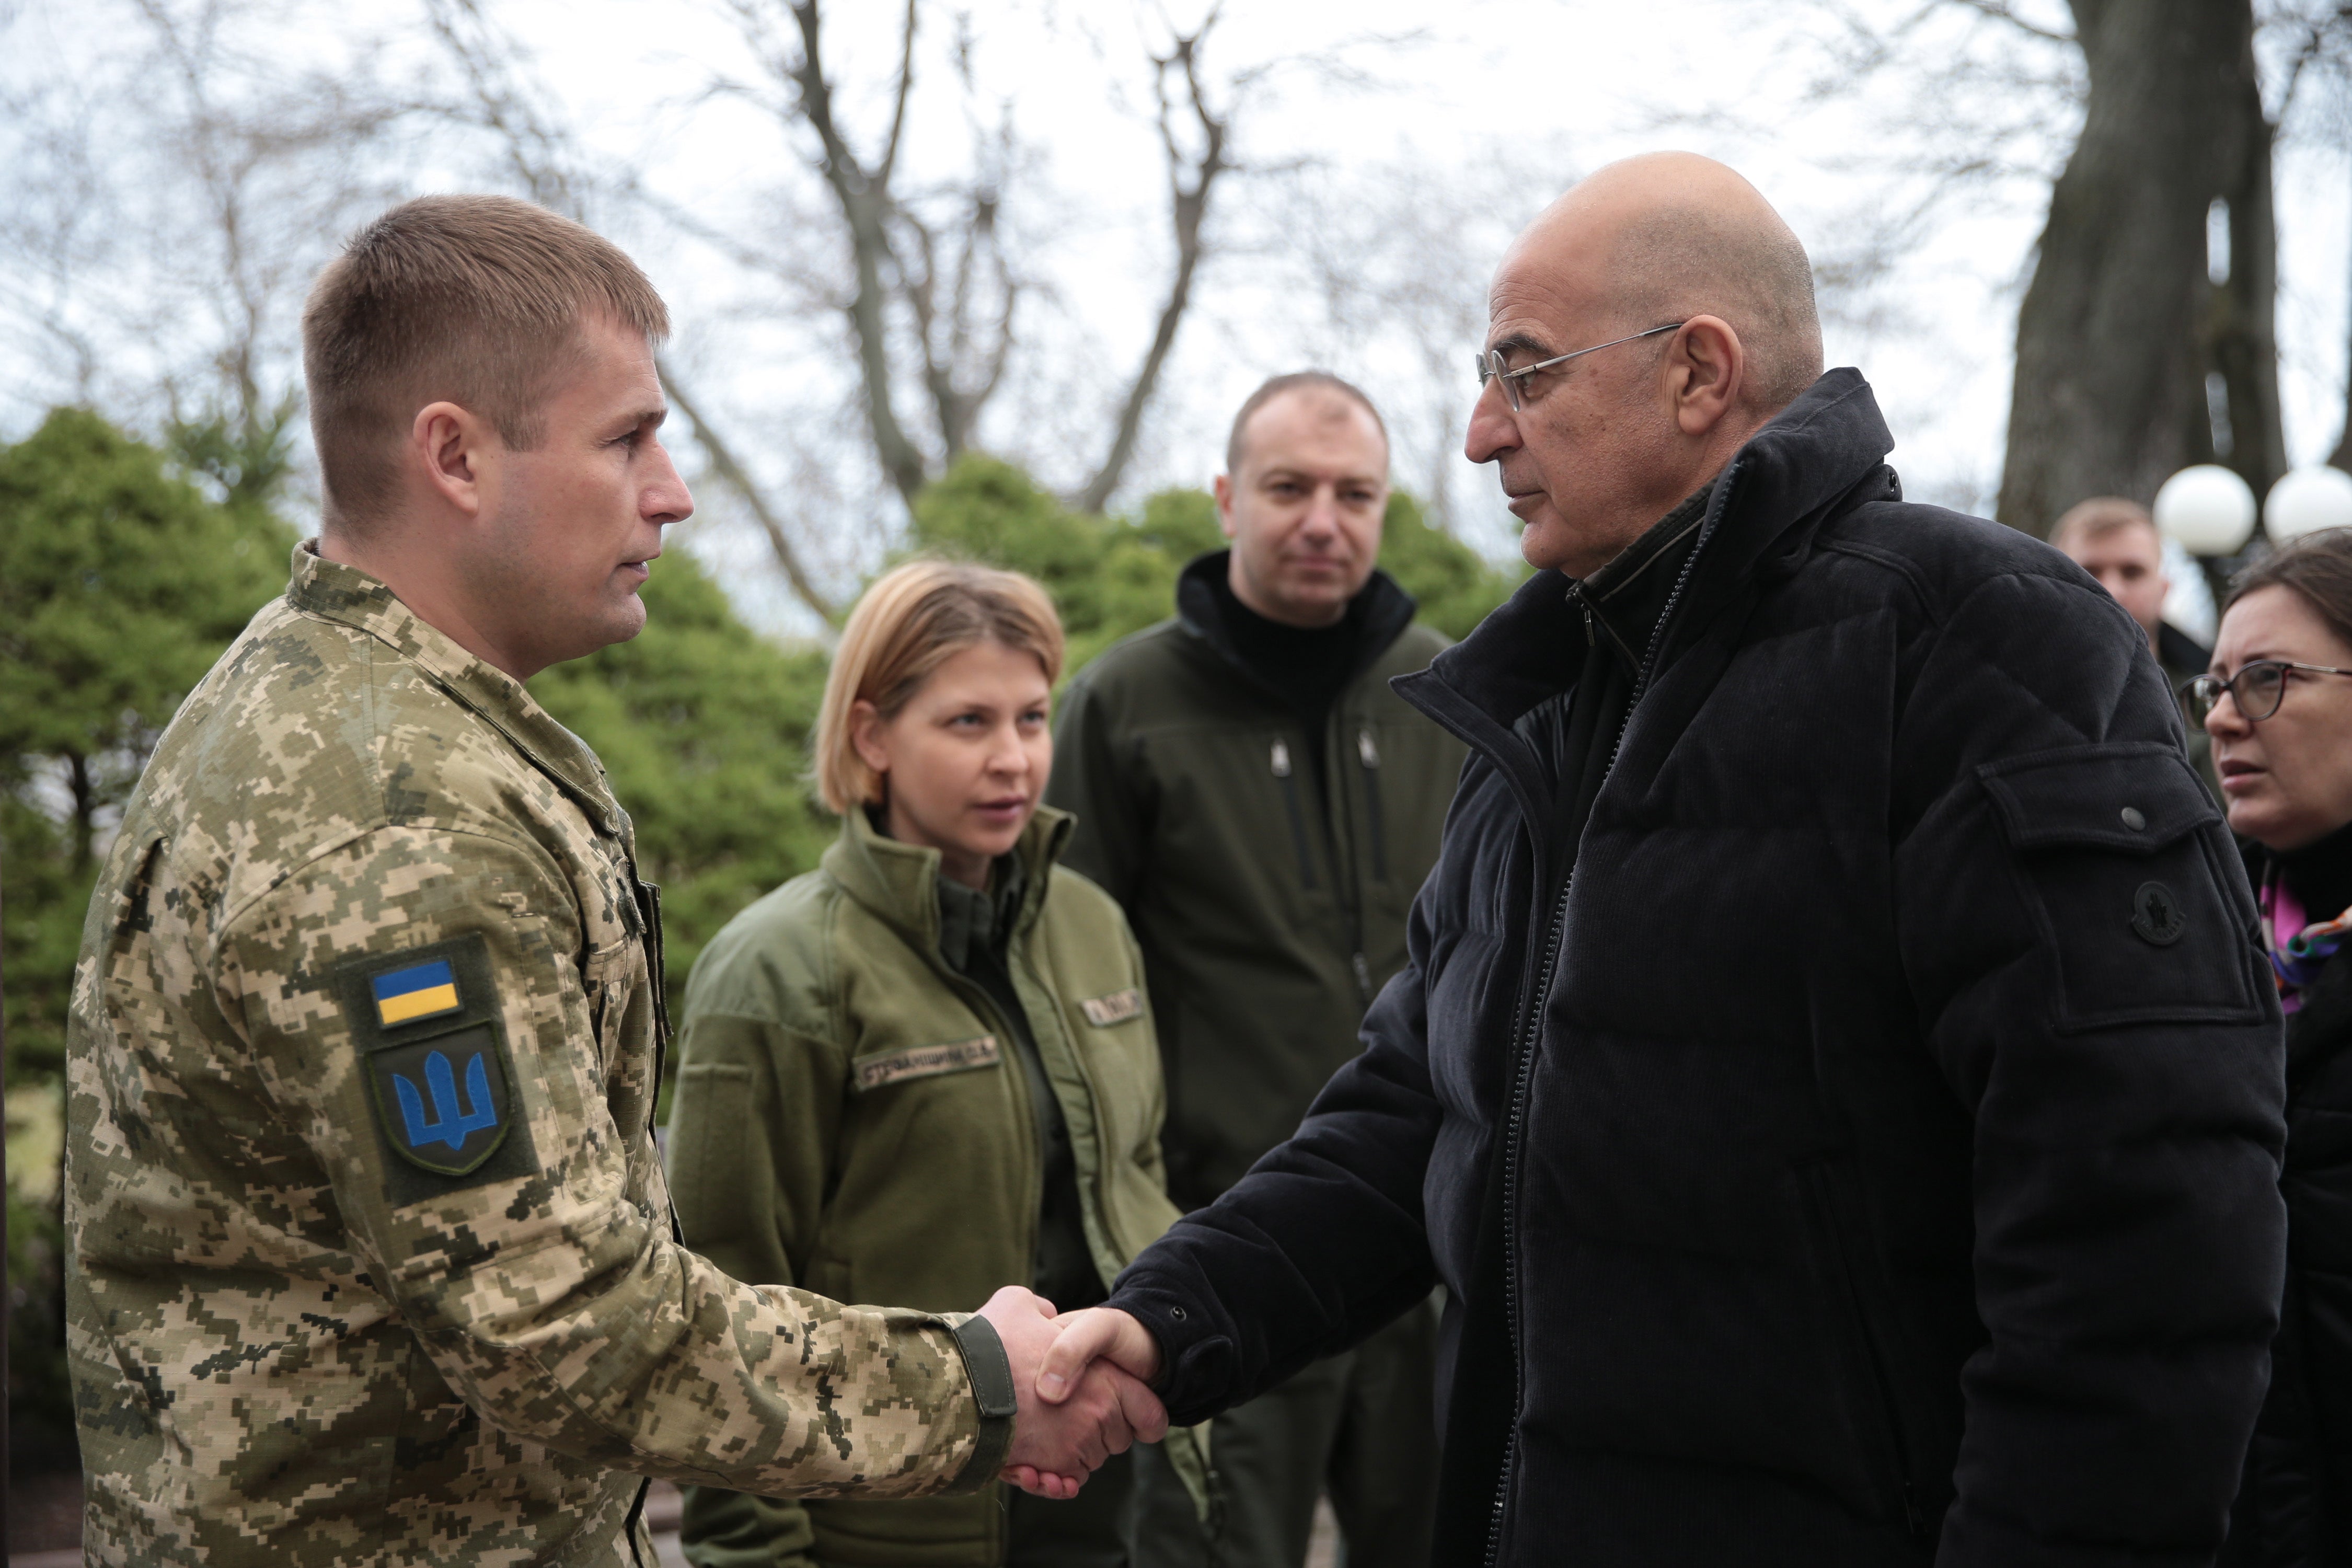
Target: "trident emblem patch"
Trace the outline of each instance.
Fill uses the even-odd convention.
[[[413,1163],[445,1176],[463,1175],[479,1166],[502,1142],[508,1120],[509,1087],[501,1054],[488,1027],[477,1026],[416,1042],[382,1047],[368,1055],[372,1090],[384,1131],[395,1150]]]
[[[490,1103],[485,1054],[478,1051],[469,1058],[465,1089],[472,1110],[461,1113],[457,1103],[455,1074],[445,1052],[436,1049],[426,1055],[424,1066],[435,1113],[429,1122],[415,1084],[404,1075],[393,1076],[409,1142],[415,1147],[440,1142],[453,1151],[461,1150],[471,1132],[496,1128],[499,1117]]]
[[[487,943],[478,933],[397,952],[363,954],[336,967],[335,983],[366,1084],[366,1096],[383,1142],[396,1159],[385,1171],[386,1188],[399,1204],[426,1201],[461,1186],[512,1178],[536,1168],[528,1127],[514,1131],[521,1115],[500,1024],[499,993]]]

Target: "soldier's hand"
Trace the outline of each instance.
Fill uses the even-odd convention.
[[[1054,1403],[1038,1398],[1037,1377],[1058,1331],[1051,1303],[1018,1287],[999,1290],[981,1310],[1003,1342],[1013,1378],[1017,1405],[1013,1439],[1003,1478],[1037,1495],[1063,1500],[1074,1497],[1086,1478],[1112,1454],[1123,1452],[1136,1440],[1158,1441],[1166,1432],[1166,1413],[1150,1389],[1111,1364],[1089,1368]]]

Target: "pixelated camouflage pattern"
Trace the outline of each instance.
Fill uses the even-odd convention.
[[[69,1049],[70,1350],[87,1482],[86,1550],[89,1562],[339,1564],[653,1562],[635,1513],[645,1475],[780,1495],[909,1497],[984,1485],[994,1468],[948,1316],[843,1306],[796,1289],[741,1285],[678,1244],[649,1123],[662,1030],[628,824],[592,753],[508,679],[417,619],[377,581],[302,547],[288,595],[263,610],[174,718],[131,803],[91,905],[75,989]],[[338,967],[472,936],[487,944],[526,1163],[500,1178],[436,1179],[398,1161],[374,1123]]]

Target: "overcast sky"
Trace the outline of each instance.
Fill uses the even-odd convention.
[[[1875,384],[1899,444],[1893,458],[1915,496],[1983,510],[2000,479],[2015,315],[2048,189],[2076,126],[2062,89],[1989,90],[1979,74],[1990,62],[2066,79],[2071,50],[2032,46],[1953,10],[1906,34],[1901,65],[1859,81],[1835,70],[1838,17],[1827,6],[1679,0],[1643,6],[1522,0],[1232,0],[1208,55],[1213,77],[1270,61],[1335,56],[1345,70],[1281,68],[1240,101],[1234,148],[1248,172],[1221,191],[1211,233],[1229,247],[1212,261],[1125,496],[1213,475],[1229,410],[1257,379],[1312,358],[1371,379],[1374,397],[1433,397],[1404,384],[1404,344],[1327,339],[1288,280],[1317,210],[1286,211],[1285,192],[1308,187],[1377,212],[1395,170],[1483,213],[1415,243],[1472,307],[1502,238],[1579,173],[1637,150],[1682,146],[1724,158],[1772,198],[1838,286],[1825,289],[1829,363],[1859,364]],[[966,33],[983,119],[1005,111],[1027,148],[1023,216],[1051,289],[1029,336],[1114,387],[1139,356],[1169,264],[1160,153],[1143,114],[1140,59],[1159,12],[1105,0],[973,0]],[[756,109],[707,90],[758,75],[724,6],[634,0],[509,0],[488,10],[530,46],[539,75],[606,177],[632,176],[686,218],[743,227],[747,212],[774,223],[772,191],[805,153]],[[814,331],[754,309],[743,274],[645,205],[604,201],[599,210],[655,273],[677,315],[679,352],[722,391],[746,433],[842,421],[844,383]],[[2290,457],[2312,462],[2331,447],[2342,425],[2352,174],[2341,150],[2288,144],[2279,156],[2282,370]],[[1070,391],[1049,376],[1007,393],[990,435],[1066,486],[1085,477],[1100,410],[1060,407]],[[874,146],[894,47],[895,5],[835,2],[828,46],[845,117]],[[908,173],[917,181],[962,167],[971,126],[947,69],[958,26],[944,8],[928,15]],[[82,69],[114,46],[101,1],[89,9],[17,11],[1,78]],[[275,0],[300,52],[332,60],[363,37],[383,56],[428,59],[408,12],[391,3],[333,11]],[[1894,268],[1862,289],[1843,282],[1876,229],[1920,203],[1936,184],[1906,163],[1979,155],[2014,167],[1937,205],[1890,247]],[[1490,551],[1510,548],[1491,473],[1423,451],[1399,464],[1410,482],[1453,485],[1464,530]],[[42,364],[5,363],[24,338],[0,348],[0,377],[16,389],[6,424],[23,429],[53,377]],[[420,158],[392,181],[412,190],[481,184],[488,163]],[[1857,0],[1850,15],[1887,28],[1916,5]],[[2063,5],[2026,0],[2025,11],[2063,27]]]

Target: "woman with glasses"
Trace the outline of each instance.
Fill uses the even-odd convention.
[[[2352,1562],[2352,959],[2338,951],[2352,936],[2352,530],[2310,535],[2242,574],[2225,607],[2210,673],[2189,683],[2190,702],[2210,737],[2231,828],[2244,840],[2266,944],[2286,1017],[2289,1135],[2281,1185],[2289,1212],[2288,1268],[2270,1390],[2252,1443],[2222,1563],[2231,1567]]]

